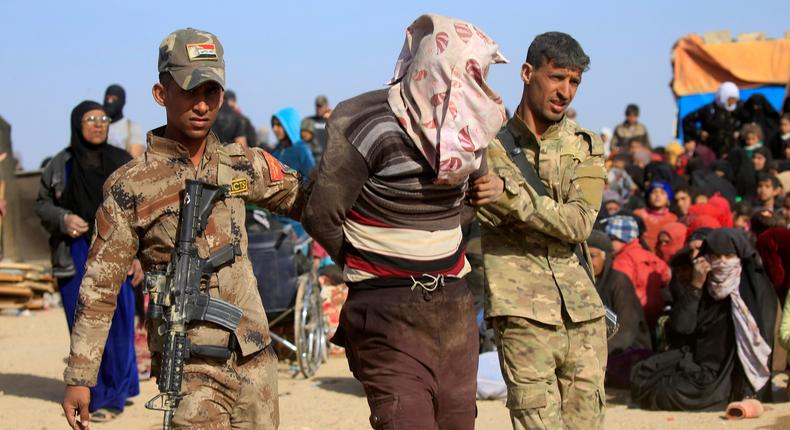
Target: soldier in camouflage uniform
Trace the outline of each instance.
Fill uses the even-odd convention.
[[[485,205],[477,212],[482,226],[482,241],[488,288],[487,317],[493,324],[502,369],[508,388],[507,404],[514,429],[593,429],[602,427],[604,412],[604,372],[607,356],[603,306],[592,281],[573,251],[579,243],[589,264],[589,254],[584,242],[590,234],[600,206],[605,180],[602,143],[596,133],[579,127],[563,114],[571,102],[589,62],[580,45],[568,34],[552,32],[539,35],[530,46],[526,62],[522,67],[524,90],[519,108],[506,126],[516,146],[521,148],[550,195],[541,197],[526,180],[499,140],[495,139],[488,148],[488,163],[491,174],[478,180],[472,188],[472,203]]]
[[[283,166],[266,152],[233,144],[224,146],[210,130],[224,95],[224,63],[222,46],[214,34],[185,28],[171,34],[161,43],[159,55],[159,81],[152,90],[156,102],[167,109],[167,125],[148,132],[148,148],[144,155],[117,170],[104,184],[104,200],[96,215],[96,231],[86,266],[71,341],[71,350],[64,376],[67,386],[63,405],[69,424],[76,430],[75,411],[83,423],[88,421],[89,386],[94,384],[116,301],[117,291],[133,258],[138,257],[145,271],[165,271],[176,239],[181,193],[188,178],[230,188],[229,196],[216,203],[203,233],[195,240],[200,255],[208,256],[229,243],[239,244],[242,252],[233,262],[214,273],[205,287],[210,296],[218,297],[243,309],[243,316],[234,334],[209,322],[197,322],[187,329],[191,344],[229,347],[232,353],[226,362],[203,357],[193,357],[186,362],[182,388],[186,394],[179,404],[173,422],[174,428],[211,429],[240,428],[271,429],[278,427],[277,360],[271,347],[267,321],[247,254],[247,237],[245,227],[245,201],[299,219],[304,199],[298,175]],[[163,342],[155,327],[149,327],[155,372]]]

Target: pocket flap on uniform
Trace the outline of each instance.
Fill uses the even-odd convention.
[[[398,398],[394,395],[386,395],[388,396],[375,397],[370,400],[371,410],[371,414],[369,418],[370,424],[374,429],[381,430],[393,428],[390,426],[397,410],[398,404]]]
[[[579,167],[575,171],[575,176],[578,178],[595,178],[606,179],[606,173],[605,169],[600,166],[594,165],[588,165]]]
[[[508,388],[507,404],[506,405],[508,409],[514,410],[531,409],[544,408],[547,404],[547,395],[546,388],[538,386],[533,386],[531,387],[512,387]]]
[[[109,239],[110,235],[114,229],[115,224],[111,220],[109,215],[105,209],[100,206],[97,212],[95,220],[96,224],[96,231],[99,236],[104,240]]]
[[[503,181],[505,190],[511,195],[517,195],[519,192],[519,182],[514,171],[506,167],[501,167],[496,169],[496,175],[500,177]]]

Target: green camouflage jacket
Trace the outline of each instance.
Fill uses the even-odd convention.
[[[478,218],[481,222],[485,270],[488,283],[486,317],[518,316],[553,325],[562,325],[562,306],[574,323],[604,316],[604,308],[593,284],[572,250],[576,245],[584,242],[589,235],[600,208],[606,173],[602,156],[603,146],[598,136],[565,118],[548,129],[539,141],[520,118],[514,116],[506,125],[547,188],[551,197],[540,196],[527,184],[518,168],[510,159],[498,139],[492,141],[487,151],[489,170],[504,180],[505,191],[497,201],[478,210]],[[589,264],[589,256],[585,243],[584,252]]]

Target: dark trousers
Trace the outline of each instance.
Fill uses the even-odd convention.
[[[341,312],[339,330],[335,340],[345,345],[349,366],[355,377],[363,384],[371,411],[370,425],[377,430],[402,429],[416,430],[427,429],[473,429],[476,415],[476,381],[479,341],[472,296],[463,280],[449,278],[444,285],[432,292],[425,291],[421,287],[367,288],[363,282],[351,289]]]

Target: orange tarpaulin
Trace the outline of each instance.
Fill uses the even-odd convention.
[[[751,88],[766,85],[786,85],[790,76],[790,40],[785,39],[711,44],[705,44],[700,36],[692,34],[679,40],[673,50],[673,66],[674,76],[672,87],[674,94],[679,97],[688,95],[715,92],[723,81],[732,81],[740,88]]]

